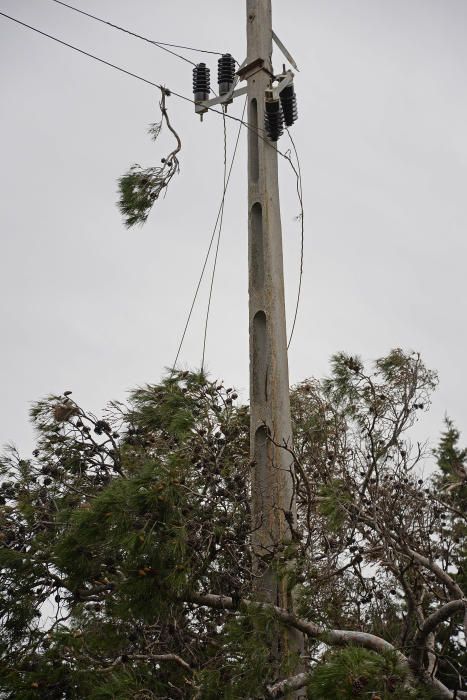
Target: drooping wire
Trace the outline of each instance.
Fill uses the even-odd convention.
[[[183,56],[166,47],[169,47],[209,54],[222,55],[221,52],[210,51],[197,48],[153,40],[106,20],[92,14],[60,0],[51,0],[53,2],[110,27],[158,47],[193,65],[197,65],[195,63]]]
[[[204,331],[203,346],[201,366],[201,374],[204,374],[204,367],[207,336],[208,327],[211,304],[218,257],[222,231],[225,202],[227,171],[227,132],[225,114],[224,115],[223,123],[224,145],[224,161],[223,184],[223,193],[220,210],[221,211],[218,232],[216,247],[211,278],[210,286]]]
[[[300,304],[303,278],[304,254],[304,209],[303,198],[302,177],[300,160],[295,143],[289,129],[286,129],[294,151],[297,163],[297,170],[295,167],[291,159],[288,160],[297,177],[297,191],[300,207],[301,238],[300,247],[300,258],[299,281],[296,304],[295,309],[292,326],[287,346],[289,350],[292,341],[296,324]]]
[[[172,372],[174,372],[184,341],[192,315],[199,291],[204,275],[216,233],[223,209],[226,194],[229,184],[238,149],[243,124],[243,120],[239,120],[241,122],[239,126],[232,156],[221,201],[209,243],[195,291],[187,317],[175,359],[172,365]],[[242,119],[245,113],[247,104],[247,99],[245,99],[242,114]]]

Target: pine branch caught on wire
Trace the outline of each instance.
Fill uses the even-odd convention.
[[[81,54],[97,62],[144,83],[161,90],[163,89],[162,85],[148,79],[142,76],[110,62],[96,55],[82,49],[37,28],[0,11],[0,16],[28,29],[57,43]],[[265,129],[261,127],[254,127],[243,119],[224,112],[213,107],[207,107],[208,112],[222,116],[225,114],[225,117],[232,121],[238,122],[250,131],[256,134],[261,140],[267,141],[270,146],[272,144],[265,135]],[[192,98],[174,91],[172,88],[170,94],[190,104],[195,105],[196,101]],[[289,160],[289,158],[276,147],[277,154]]]
[[[139,209],[135,219],[128,210],[129,221],[126,226],[130,227],[138,223],[143,224],[146,220],[152,206],[160,194],[160,189],[151,190],[151,186],[160,176],[160,169],[149,169],[145,171],[136,165],[119,181],[121,193],[124,186],[126,189],[125,202],[133,198],[134,203]],[[167,90],[159,84],[69,43],[5,13],[0,11],[0,16],[13,22],[104,65],[162,91]],[[288,161],[297,179],[297,192],[299,197],[301,209],[300,219],[301,223],[301,249],[299,289],[292,328],[288,343],[288,348],[290,346],[296,323],[301,294],[303,271],[303,245],[304,235],[303,204],[300,165],[296,168],[290,156],[282,152],[275,146],[277,154]],[[248,130],[254,133],[262,140],[273,144],[266,138],[264,128],[253,126],[241,118],[228,114],[213,107],[208,107],[208,111],[237,122]],[[195,104],[193,99],[171,90],[171,94],[188,103]],[[123,208],[122,199],[119,204],[123,214],[127,217],[127,213]],[[182,343],[187,329],[186,326],[180,343]],[[186,324],[188,324],[191,316],[192,307]],[[180,350],[180,346],[174,364],[176,364]],[[195,295],[195,301],[199,288],[200,280]],[[140,200],[135,196],[138,192],[140,196]],[[160,46],[159,42],[150,42]]]
[[[143,169],[139,164],[134,164],[125,175],[119,179],[120,198],[118,204],[120,210],[124,217],[124,225],[128,228],[145,223],[155,202],[166,190],[172,179],[180,171],[178,155],[181,149],[181,139],[171,124],[166,107],[166,98],[171,92],[161,87],[161,95],[160,107],[162,115],[162,120],[149,126],[149,133],[154,141],[160,134],[164,121],[176,140],[176,147],[165,158],[161,159],[162,165]]]

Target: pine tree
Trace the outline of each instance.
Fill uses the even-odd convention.
[[[440,472],[435,481],[438,492],[441,496],[439,503],[441,525],[440,538],[443,544],[443,566],[450,571],[452,578],[464,592],[467,588],[467,448],[460,448],[460,434],[451,419],[445,418],[445,430],[442,434],[435,454]],[[439,658],[439,678],[449,685],[455,684],[460,674],[466,676],[467,662],[464,627],[461,620],[454,620],[439,629],[439,642],[444,652]]]
[[[289,455],[295,464],[298,523],[292,543],[269,556],[282,566],[297,603],[296,616],[255,599],[255,581],[263,563],[252,561],[249,497],[250,479],[248,407],[239,404],[236,392],[197,373],[174,372],[159,383],[134,390],[127,405],[113,401],[100,417],[85,411],[67,392],[42,399],[31,409],[38,442],[32,456],[23,459],[15,449],[8,449],[0,462],[0,581],[4,595],[0,602],[0,689],[5,699],[155,699],[237,700],[286,697],[293,689],[310,698],[453,698],[460,677],[459,630],[465,609],[464,580],[446,565],[446,551],[465,546],[465,534],[453,513],[450,533],[442,517],[450,502],[438,482],[451,477],[441,461],[438,480],[422,482],[416,471],[423,453],[411,449],[408,432],[421,410],[427,410],[437,376],[425,368],[419,357],[394,350],[367,371],[359,358],[336,355],[329,380],[306,380],[291,390],[295,443]],[[281,625],[293,625],[305,634],[304,672],[296,674],[297,659],[283,655],[279,677],[270,642]],[[433,659],[445,659],[458,673],[448,673]],[[459,457],[456,439],[449,448]],[[446,685],[435,679],[438,671]]]

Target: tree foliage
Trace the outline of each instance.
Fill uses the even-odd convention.
[[[250,523],[249,415],[234,390],[196,373],[174,372],[159,384],[136,389],[126,405],[114,401],[99,418],[84,410],[67,392],[42,399],[31,409],[38,445],[29,459],[10,447],[0,464],[0,583],[5,594],[0,603],[0,688],[5,698],[20,700],[78,698],[192,699],[197,700],[283,697],[294,688],[311,698],[445,698],[465,697],[465,639],[462,630],[465,607],[466,451],[459,447],[459,434],[449,422],[435,455],[440,468],[431,479],[423,479],[418,470],[425,453],[420,445],[411,445],[408,432],[421,412],[427,410],[437,376],[425,368],[418,355],[395,350],[367,370],[359,358],[338,354],[333,359],[331,376],[324,381],[306,380],[291,390],[295,448],[286,445],[293,465],[298,516],[293,528],[293,543],[278,557],[296,601],[295,614],[254,600],[255,580],[261,573],[261,562],[253,566]],[[271,641],[283,625],[295,627],[306,636],[303,660],[284,655],[278,668]]]
[[[170,122],[166,105],[166,98],[170,96],[170,91],[161,87],[161,100],[159,104],[162,116],[161,121],[150,125],[148,132],[152,139],[156,141],[165,123],[169,130],[176,140],[176,146],[166,157],[161,159],[161,165],[146,168],[142,168],[139,164],[132,165],[126,173],[118,179],[119,195],[118,207],[124,218],[124,224],[128,228],[145,223],[155,203],[161,195],[165,195],[168,187],[172,179],[180,170],[178,155],[181,149],[181,139]]]

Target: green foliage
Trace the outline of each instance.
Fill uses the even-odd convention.
[[[371,698],[383,700],[428,700],[434,697],[419,686],[415,687],[409,678],[407,670],[400,664],[395,654],[382,653],[380,654],[357,647],[350,647],[328,653],[318,665],[313,673],[311,682],[308,687],[308,697],[312,700],[330,700],[330,698],[339,698],[339,700],[352,700],[356,698]]]
[[[360,358],[342,352],[334,355],[331,361],[332,376],[323,383],[326,395],[350,417],[356,420],[362,426],[366,426],[369,414],[374,417],[383,416],[391,407],[405,405],[412,415],[411,409],[428,408],[430,395],[437,383],[437,374],[424,367],[417,353],[405,354],[400,348],[392,350],[387,356],[374,362],[375,371],[372,375],[368,374]]]
[[[449,539],[449,558],[446,554],[445,567],[448,561],[457,567],[453,577],[462,590],[467,590],[467,520],[465,516],[467,512],[467,448],[460,446],[461,433],[447,416],[445,422],[445,429],[434,452],[440,472],[435,478],[437,495],[443,499],[437,503],[438,508],[436,512],[439,519],[439,534],[443,542]],[[455,686],[457,682],[457,669],[467,669],[467,651],[463,640],[464,634],[461,614],[448,625],[443,626],[439,631],[439,640],[443,647],[445,655],[440,660],[439,676],[444,682]]]
[[[120,199],[118,203],[120,210],[124,217],[125,227],[130,228],[138,224],[143,225],[146,221],[154,204],[166,186],[165,173],[166,169],[165,166],[152,167],[143,169],[140,165],[134,164],[119,180]]]
[[[332,531],[338,531],[343,525],[348,515],[348,508],[351,502],[351,497],[344,482],[338,479],[336,479],[322,486],[319,492],[319,500],[318,507],[319,511],[327,520],[329,527]]]
[[[149,134],[154,142],[159,137],[164,121],[178,144],[165,158],[161,158],[162,165],[143,169],[139,164],[135,164],[118,180],[120,197],[118,203],[119,208],[124,218],[124,224],[128,228],[145,223],[155,202],[162,194],[166,194],[167,188],[174,175],[179,172],[179,161],[177,155],[181,149],[181,140],[170,123],[166,106],[166,99],[171,93],[163,88],[160,105],[162,116],[161,121],[151,124],[148,130]]]
[[[275,638],[283,632],[281,626],[271,612],[260,607],[250,607],[242,616],[229,620],[220,636],[219,644],[228,652],[221,667],[210,668],[210,664],[197,675],[197,683],[202,690],[199,700],[243,700],[247,697],[261,697],[265,687],[275,680],[278,671],[275,662],[276,651]],[[296,659],[290,658],[281,667],[280,674],[286,676],[292,673]]]
[[[462,485],[450,490],[459,480],[466,453],[458,446],[459,434],[450,424],[438,451],[440,470],[435,490],[420,487],[405,431],[414,423],[421,405],[427,407],[435,379],[417,357],[395,350],[367,371],[360,359],[341,353],[334,358],[331,377],[325,381],[307,380],[292,390],[297,518],[287,542],[272,548],[268,559],[253,566],[250,495],[249,415],[233,390],[198,373],[172,371],[159,384],[140,387],[130,394],[128,406],[114,401],[99,417],[87,412],[67,393],[48,396],[34,405],[31,414],[37,437],[36,449],[26,460],[10,447],[0,460],[0,638],[0,693],[5,700],[129,699],[235,700],[264,697],[266,686],[295,673],[298,658],[278,652],[276,641],[283,631],[273,611],[240,603],[244,598],[254,599],[256,582],[266,568],[278,575],[287,594],[295,597],[297,613],[326,629],[356,629],[378,634],[408,656],[418,626],[410,615],[400,580],[387,564],[387,551],[404,573],[404,582],[418,596],[427,578],[395,546],[381,540],[385,533],[403,533],[403,543],[440,560],[454,551],[459,564],[465,559],[465,534],[460,517],[446,516],[435,500],[446,489],[452,509],[464,509]],[[393,657],[351,648],[324,654],[325,638],[306,640],[305,656],[313,673],[310,698],[371,697],[425,698],[424,692]],[[463,664],[457,619],[440,628],[437,650]],[[207,593],[232,596],[236,611],[193,604],[193,595]],[[424,613],[436,610],[438,585],[424,591]],[[440,662],[444,679],[454,685],[454,674]],[[465,583],[460,566],[456,581]],[[445,571],[454,562],[444,558]]]
[[[11,698],[48,697],[140,697],[145,687],[162,695],[170,683],[184,687],[186,672],[171,659],[159,665],[147,660],[153,652],[185,655],[186,646],[193,643],[193,637],[224,622],[225,614],[193,608],[182,602],[184,592],[203,589],[241,594],[249,587],[251,562],[246,542],[248,534],[247,497],[248,411],[235,405],[234,393],[198,374],[173,373],[159,385],[135,390],[128,407],[115,402],[101,419],[85,412],[68,395],[50,396],[34,405],[31,413],[38,435],[37,447],[30,460],[22,460],[13,449],[6,452],[0,464],[0,544],[0,581],[7,594],[0,602],[0,666],[12,669],[0,676],[0,686]],[[204,656],[213,652],[209,645],[196,647],[197,663],[202,667]]]
[[[459,444],[460,438],[460,433],[450,418],[446,417],[445,422],[445,430],[442,434],[437,448],[434,452],[437,459],[437,463],[442,473],[442,481],[444,486],[457,483],[465,478],[467,466],[467,448],[460,448]],[[464,486],[461,482],[460,487]]]
[[[176,378],[170,376],[158,387],[147,386],[136,390],[131,394],[131,402],[134,409],[131,415],[133,422],[143,430],[160,431],[172,436],[178,440],[183,440],[195,426],[197,417],[202,416],[203,408],[206,415],[206,409],[212,409],[212,404],[201,400],[200,392],[206,384],[203,375],[193,374],[188,374],[185,380],[186,384],[183,393]]]
[[[125,480],[116,481],[83,508],[75,512],[70,520],[66,534],[56,548],[55,564],[66,576],[70,585],[75,591],[107,577],[100,574],[107,569],[115,570],[124,581],[113,598],[113,606],[123,618],[131,606],[132,616],[150,619],[159,613],[166,596],[171,599],[178,594],[185,584],[185,531],[180,513],[181,493],[168,469],[151,462],[144,466],[141,473]]]

